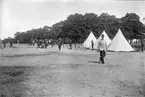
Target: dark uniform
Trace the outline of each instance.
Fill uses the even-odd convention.
[[[94,43],[92,39],[91,44],[92,46],[92,50],[94,50]]]
[[[3,42],[4,48],[6,48],[6,41],[4,39]]]
[[[72,49],[72,40],[70,40],[70,49]]]
[[[62,39],[60,37],[58,40],[58,44],[59,52],[61,49],[62,43]]]

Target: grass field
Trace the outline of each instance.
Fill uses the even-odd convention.
[[[107,56],[105,58],[105,64],[98,64],[99,57],[99,53],[95,51],[87,50],[70,50],[66,47],[62,47],[62,51],[58,51],[57,46],[51,47],[46,48],[48,49],[38,49],[34,46],[29,46],[25,44],[14,44],[14,48],[10,48],[0,49],[0,97],[145,97],[145,53],[139,52],[107,52]]]

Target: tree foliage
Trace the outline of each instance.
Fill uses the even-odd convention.
[[[143,28],[142,24],[143,25],[140,21],[140,17],[134,13],[128,13],[123,17],[122,18],[122,22],[121,27],[124,34],[126,38],[132,40],[130,39],[139,38],[140,33],[142,32],[142,26]]]
[[[98,38],[103,31],[104,29],[108,35],[111,39],[114,37],[120,27],[125,37],[130,40],[134,39],[138,39],[140,36],[140,34],[144,32],[143,29],[145,29],[145,28],[140,20],[140,18],[137,14],[133,13],[127,13],[124,17],[120,18],[116,18],[116,16],[107,14],[108,13],[102,13],[102,14],[98,16],[97,14],[91,13],[85,13],[84,15],[82,14],[76,13],[68,16],[66,20],[58,22],[52,25],[51,27],[45,26],[42,28],[32,29],[25,32],[16,32],[15,35],[15,39],[20,41],[22,43],[27,43],[32,39],[46,39],[44,38],[51,39],[58,39],[56,38],[61,37],[64,39],[69,39],[73,41],[74,42],[82,42],[86,39],[90,32],[91,30],[97,38]]]

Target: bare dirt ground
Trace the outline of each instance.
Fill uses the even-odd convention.
[[[65,47],[62,48],[62,51],[59,52],[56,46],[52,48],[50,46],[46,49],[38,49],[34,46],[20,45],[14,45],[14,48],[10,48],[0,49],[0,97],[145,97],[145,53],[137,52],[107,52],[107,55],[105,59],[106,63],[104,64],[99,64],[98,61],[99,57],[99,53],[95,51],[91,51],[89,50],[85,51],[77,50],[69,50]]]

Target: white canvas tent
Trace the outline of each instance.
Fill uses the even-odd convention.
[[[96,48],[95,44],[97,41],[97,40],[93,33],[91,31],[90,33],[86,40],[84,41],[83,46],[83,47],[91,49],[92,48],[91,43],[92,39],[94,43],[94,49],[96,49],[95,46]]]
[[[109,46],[108,50],[111,51],[134,51],[134,49],[133,49],[125,38],[120,29],[119,29],[116,35],[113,39],[110,46]]]
[[[101,35],[104,34],[104,39],[106,42],[108,47],[111,43],[111,40],[110,39],[104,30],[100,36],[99,36],[98,40],[95,44],[97,47],[95,48],[98,48],[98,44],[99,40],[101,40]]]

